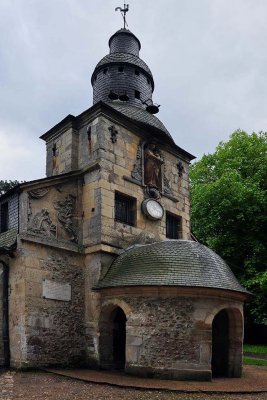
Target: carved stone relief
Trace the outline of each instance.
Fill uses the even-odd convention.
[[[139,184],[144,186],[144,192],[146,197],[150,197],[154,199],[159,199],[162,194],[173,196],[170,186],[169,182],[165,174],[165,163],[163,154],[159,148],[155,143],[140,142],[137,149],[136,161],[133,169],[131,173],[131,177]]]
[[[137,151],[136,162],[134,165],[133,171],[131,173],[131,177],[141,184],[142,184],[142,143],[141,141],[137,148]]]
[[[144,151],[144,184],[150,187],[157,188],[160,192],[162,189],[162,166],[164,162],[162,155],[155,143],[150,143],[145,146]]]
[[[62,225],[69,236],[71,241],[76,242],[77,242],[77,228],[73,222],[75,206],[75,197],[70,194],[66,196],[64,200],[54,202],[54,207],[57,211],[57,216],[58,220]]]
[[[49,214],[48,210],[43,208],[41,211],[36,213],[30,221],[28,230],[33,233],[40,234],[47,237],[56,237],[56,225],[53,224]]]
[[[164,189],[164,194],[171,195],[173,195],[172,190],[171,190],[169,182],[164,173],[164,183],[163,181]]]
[[[116,143],[117,141],[117,136],[118,132],[115,127],[116,126],[111,125],[113,126],[111,126],[108,128],[110,132],[110,136],[112,143]]]
[[[179,177],[183,177],[182,176],[184,172],[184,167],[182,162],[180,160],[177,164],[178,173]]]
[[[35,199],[39,199],[45,196],[46,196],[46,195],[49,191],[49,189],[45,188],[41,188],[43,189],[39,189],[33,190],[29,192],[28,192],[30,197]]]
[[[32,234],[40,235],[49,238],[54,238],[66,240],[70,240],[77,243],[77,235],[78,229],[74,222],[74,216],[76,200],[75,195],[67,194],[62,199],[62,196],[66,190],[61,184],[50,188],[46,188],[36,189],[28,192],[28,225],[27,230]]]

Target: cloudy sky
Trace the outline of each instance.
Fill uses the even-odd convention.
[[[153,100],[162,105],[158,116],[169,130],[179,146],[201,158],[204,153],[213,152],[219,141],[226,140],[233,131],[240,128],[248,132],[267,130],[267,22],[267,0],[129,0],[130,10],[128,17],[129,28],[142,42],[141,57],[151,68],[156,86]],[[108,38],[122,26],[121,15],[114,11],[115,7],[124,5],[122,0],[0,0],[0,179],[30,180],[45,176],[45,144],[38,137],[69,114],[77,115],[92,105],[91,74],[98,61],[108,53]]]

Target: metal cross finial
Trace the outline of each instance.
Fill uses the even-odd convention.
[[[118,7],[115,8],[115,12],[116,11],[120,10],[122,17],[123,15],[124,25],[124,30],[127,25],[128,27],[128,25],[126,21],[126,14],[129,10],[129,4],[125,4],[125,1],[124,4],[124,8]]]

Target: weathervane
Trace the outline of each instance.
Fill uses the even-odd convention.
[[[118,7],[115,8],[115,11],[121,10],[120,11],[124,21],[124,30],[127,25],[128,28],[128,25],[126,21],[126,14],[129,10],[129,4],[125,4],[125,1],[124,4],[124,8]]]

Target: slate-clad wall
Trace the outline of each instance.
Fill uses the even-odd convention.
[[[5,199],[1,201],[0,202],[0,209],[2,205],[3,204],[7,202],[8,202],[8,229],[18,229],[18,217],[19,207],[18,194],[14,194]],[[1,225],[1,211],[0,213],[0,227]]]
[[[115,64],[107,66],[103,66],[101,70],[97,74],[93,86],[93,100],[94,104],[101,100],[107,102],[111,101],[108,96],[111,90],[118,94],[122,94],[125,90],[130,100],[124,103],[125,104],[134,105],[138,107],[145,108],[141,101],[145,101],[152,98],[152,89],[151,80],[144,74],[142,70],[137,67],[120,63],[122,64]],[[140,100],[135,98],[135,90],[140,92]],[[120,65],[124,67],[123,72],[119,72]],[[139,75],[136,75],[135,71],[139,71]]]
[[[136,38],[132,35],[125,33],[121,33],[116,35],[116,34],[112,37],[111,38],[109,43],[110,47],[110,53],[120,52],[125,53],[130,53],[139,56],[140,45]]]

